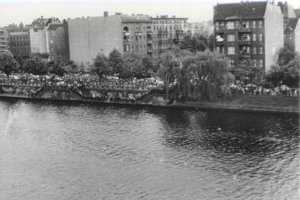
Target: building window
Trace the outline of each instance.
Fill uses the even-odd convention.
[[[259,22],[258,20],[258,28],[263,28],[263,23],[261,19]]]
[[[261,34],[259,34],[259,41],[262,41],[263,39],[263,35]]]
[[[255,47],[253,47],[253,54],[257,54],[257,48]]]
[[[249,21],[243,21],[242,24],[242,28],[249,28]]]
[[[263,54],[263,47],[259,47],[259,54]]]
[[[257,67],[257,60],[253,60],[253,63],[254,67]]]
[[[262,68],[263,66],[263,59],[259,59],[259,67]]]
[[[235,47],[228,47],[227,51],[228,49],[228,55],[231,55],[235,54]]]
[[[130,46],[128,45],[124,45],[124,52],[129,52],[130,50]]]
[[[248,46],[243,46],[240,51],[240,54],[250,54],[250,47]]]
[[[226,28],[229,29],[234,29],[234,22],[227,22],[226,24]]]
[[[256,28],[256,21],[252,21],[252,28]]]
[[[235,35],[231,34],[227,36],[227,41],[231,42],[234,41],[235,41]]]
[[[252,39],[252,41],[256,41],[256,34],[253,34]]]

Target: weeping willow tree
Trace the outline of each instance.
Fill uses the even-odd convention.
[[[185,100],[189,99],[198,100],[210,100],[214,99],[221,90],[222,86],[228,85],[231,80],[229,72],[229,66],[227,58],[221,55],[208,51],[203,52],[199,52],[195,54],[186,54],[182,56],[175,55],[171,52],[163,55],[161,59],[161,64],[159,70],[159,75],[165,83],[167,94],[170,97],[170,91],[173,91],[175,86],[176,95],[174,99],[180,99]]]
[[[167,96],[170,100],[173,100],[177,98],[177,89],[178,80],[180,77],[180,73],[181,63],[179,58],[175,56],[176,55],[172,52],[168,52],[164,54],[163,54],[159,62],[159,68],[157,72],[157,74],[164,82],[164,84]]]

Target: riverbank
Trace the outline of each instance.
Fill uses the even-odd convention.
[[[244,96],[233,96],[211,102],[206,101],[200,102],[189,101],[184,103],[178,103],[175,105],[182,106],[186,106],[197,107],[200,109],[208,109],[240,111],[263,112],[268,112],[291,113],[300,113],[299,104],[299,97],[275,96],[251,95],[246,95]]]
[[[180,102],[176,102],[171,104],[157,103],[148,103],[138,102],[132,103],[126,102],[111,102],[95,100],[87,99],[76,99],[70,100],[56,99],[34,98],[19,95],[7,94],[0,94],[0,99],[28,100],[33,101],[63,102],[72,103],[87,103],[107,105],[125,106],[148,107],[172,108],[181,109],[204,110],[217,110],[222,111],[245,112],[250,112],[273,113],[283,113],[298,114],[300,113],[299,104],[299,97],[273,96],[261,96],[255,95],[237,96],[233,96],[213,101],[204,101],[198,102],[194,101]]]

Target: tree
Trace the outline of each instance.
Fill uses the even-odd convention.
[[[66,72],[64,68],[65,67],[64,63],[60,62],[52,62],[54,61],[48,63],[48,71],[53,74],[60,76],[63,76]]]
[[[189,35],[185,36],[183,40],[180,42],[180,46],[179,44],[180,49],[184,49],[188,50],[192,52],[201,51],[205,51],[208,46],[208,41],[206,37],[203,35],[197,34],[193,36]]]
[[[210,36],[209,34],[208,41],[208,48],[210,51],[214,51],[214,48],[215,36],[216,35],[212,34]]]
[[[286,43],[286,46],[280,49],[278,57],[278,61],[277,62],[279,66],[283,66],[288,64],[290,62],[295,58],[297,53],[295,51],[294,46],[293,48],[292,44]]]
[[[103,76],[101,75],[107,75],[111,73],[112,71],[110,64],[109,66],[108,58],[103,54],[101,54],[99,53],[94,60],[94,63],[95,71],[100,78]]]
[[[285,74],[284,72],[283,83],[291,87],[298,87],[299,89],[299,85],[300,67],[300,55],[298,54],[297,54],[294,59],[287,64],[284,68]]]
[[[155,73],[157,71],[157,67],[155,65],[153,58],[149,56],[147,56],[142,59],[142,63],[148,74],[149,73]]]
[[[15,59],[17,62],[19,66],[19,68],[22,72],[23,69],[23,66],[25,62],[25,60],[21,55],[17,55],[15,58]]]
[[[42,75],[47,73],[48,71],[47,67],[45,62],[41,60],[42,59],[37,56],[34,56],[34,57],[27,59],[24,64],[23,68],[24,72],[31,73],[35,75]]]
[[[170,100],[176,99],[181,100],[186,100],[187,98],[200,99],[210,100],[216,97],[218,93],[220,93],[222,86],[228,84],[230,80],[229,75],[229,67],[227,58],[221,55],[208,51],[203,52],[199,52],[196,54],[186,54],[183,56],[177,56],[172,52],[168,52],[162,55],[160,62],[160,67],[158,71],[158,76],[164,81],[167,95]]]
[[[143,64],[143,57],[137,54],[131,53],[127,54],[124,54],[122,58],[123,62],[122,69],[121,67],[120,77],[127,78],[131,78],[136,77],[138,78],[145,77],[147,72],[145,67]]]
[[[12,54],[8,52],[0,52],[0,70],[4,72],[7,76],[8,78],[9,76],[12,72],[13,72],[18,70],[17,65],[17,63],[15,59],[14,59]]]
[[[235,76],[237,80],[245,81],[246,83],[249,79],[250,83],[254,83],[254,82],[258,84],[261,82],[262,77],[264,73],[263,68],[258,67],[253,60],[249,59],[244,59],[246,60],[243,60],[236,66],[232,69],[232,72]]]
[[[113,73],[120,73],[122,69],[123,59],[122,61],[122,56],[120,52],[118,50],[114,49],[113,51],[112,49],[112,53],[111,51],[108,58],[109,65],[111,69],[112,68]]]
[[[275,86],[279,86],[280,84],[284,84],[289,86],[290,87],[299,87],[300,65],[300,55],[298,54],[296,54],[294,59],[292,60],[287,64],[282,66],[278,65],[272,66],[272,68],[270,72],[267,76],[267,81],[271,83]]]
[[[169,52],[162,54],[161,58],[159,62],[159,68],[157,72],[157,75],[163,80],[167,96],[171,101],[175,99],[177,97],[171,97],[170,95],[170,91],[172,91],[172,90],[177,83],[175,82],[179,79],[180,71],[180,66],[181,64],[179,59],[175,56],[173,52]]]

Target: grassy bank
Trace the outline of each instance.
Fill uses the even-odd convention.
[[[173,105],[180,106],[190,106],[202,108],[228,109],[229,110],[243,110],[262,111],[269,112],[267,111],[280,112],[299,112],[299,97],[272,96],[247,95],[243,96],[234,96],[216,100],[214,101],[204,101],[198,102],[192,101],[188,101],[184,103],[177,103]]]

